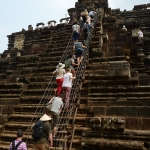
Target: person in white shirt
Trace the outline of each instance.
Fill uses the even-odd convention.
[[[139,39],[142,39],[143,37],[143,33],[140,29],[137,34]]]
[[[62,91],[62,85],[64,78],[63,77],[66,72],[65,73],[65,69],[63,69],[65,66],[65,64],[60,63],[56,66],[56,70],[52,73],[55,74],[56,74],[56,82],[58,86],[56,90],[55,88],[55,92],[57,92],[57,94],[59,97]]]
[[[127,31],[127,29],[124,24],[122,29],[126,31]]]
[[[70,102],[69,103],[70,100],[69,99],[72,86],[72,80],[76,78],[75,76],[74,78],[71,72],[71,69],[69,68],[66,69],[66,74],[64,76],[64,80],[62,86],[63,90],[65,94],[65,108],[68,110]]]
[[[59,119],[59,117],[63,107],[62,94],[59,94],[61,95],[52,98],[49,102],[50,103],[52,103],[52,106],[49,113],[52,117],[53,119],[53,139],[56,138],[56,134],[58,129]]]
[[[73,41],[75,41],[79,39],[80,35],[80,27],[77,23],[76,21],[72,27],[73,33]]]

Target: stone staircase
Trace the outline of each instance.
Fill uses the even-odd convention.
[[[92,0],[86,0],[82,1],[78,0],[76,7],[77,15],[79,15],[83,8],[91,9],[96,8],[97,14],[99,19],[96,24],[89,47],[89,60],[87,60],[86,69],[81,82],[78,93],[76,93],[76,100],[73,104],[72,115],[68,117],[68,112],[64,112],[66,115],[61,116],[61,120],[69,117],[69,123],[60,122],[58,133],[60,137],[55,144],[59,144],[59,142],[65,143],[65,137],[67,142],[60,147],[53,147],[52,149],[65,149],[79,150],[84,149],[92,150],[96,149],[115,150],[148,150],[150,146],[150,129],[149,125],[150,121],[150,96],[149,57],[150,37],[149,16],[150,10],[148,9],[149,5],[144,5],[135,6],[133,11],[125,11],[121,12],[120,9],[114,9],[108,8],[108,4],[107,0],[96,1],[91,5]],[[55,27],[49,28],[47,27],[35,29],[34,32],[31,30],[14,33],[8,36],[9,40],[9,46],[19,47],[23,50],[15,49],[6,51],[1,55],[0,64],[0,101],[2,118],[0,122],[1,126],[0,131],[4,130],[0,135],[0,150],[6,150],[11,142],[16,138],[16,130],[21,129],[26,133],[24,139],[26,141],[28,137],[28,144],[29,150],[33,150],[32,139],[30,135],[31,129],[27,130],[31,120],[35,121],[39,116],[37,109],[40,105],[40,111],[44,109],[43,105],[39,104],[51,78],[53,77],[52,73],[60,60],[71,36],[71,24],[59,24]],[[136,34],[138,27],[144,32],[144,39],[139,41]],[[121,30],[122,25],[126,25],[128,32]],[[52,87],[51,92],[55,87],[55,81],[52,81]],[[21,56],[14,57],[18,52]],[[70,9],[67,11],[75,11],[75,9]],[[24,32],[26,33],[24,37]]]

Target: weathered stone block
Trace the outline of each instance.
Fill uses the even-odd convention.
[[[133,116],[137,117],[138,115],[138,107],[116,107],[116,115],[119,116],[128,116],[133,117]]]
[[[102,107],[98,106],[99,107],[94,107],[93,112],[94,110],[94,114],[95,118],[97,116],[106,116],[106,107]]]
[[[142,119],[143,124],[142,127],[143,130],[150,130],[150,119]]]
[[[130,68],[130,66],[129,62],[125,61],[109,61],[108,64],[110,65],[110,69],[113,68],[111,69],[115,69],[118,68],[116,69],[123,68]]]
[[[125,76],[130,77],[131,76],[130,71],[130,69],[128,68],[122,68],[118,69],[109,69],[108,72],[108,76]]]
[[[14,111],[14,106],[4,106],[4,108],[2,110],[2,114],[12,114]],[[2,107],[3,107],[3,106],[2,105]]]
[[[9,117],[6,113],[5,115],[2,115],[2,116],[4,120],[4,122],[8,122],[9,121]]]
[[[106,115],[109,116],[115,116],[116,114],[116,107],[108,107],[107,110]]]
[[[12,76],[7,76],[7,82],[10,83],[16,83],[16,76],[14,76],[10,75]]]
[[[23,47],[24,40],[25,38],[24,34],[19,34],[21,35],[15,35],[15,37],[14,48],[20,49],[20,51]]]
[[[109,66],[108,64],[103,64],[102,66],[102,70],[107,70]]]
[[[5,121],[2,115],[0,117],[0,124],[4,124],[5,122]]]
[[[0,125],[0,132],[1,134],[4,130],[5,126],[4,125]]]
[[[139,107],[139,117],[150,117],[150,107]]]
[[[125,127],[126,129],[137,130],[142,130],[142,124],[143,126],[142,119],[140,118],[126,118]]]

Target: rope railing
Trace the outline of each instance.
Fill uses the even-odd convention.
[[[80,92],[79,91],[79,87],[84,73],[86,68],[86,62],[88,59],[88,47],[84,52],[83,56],[84,54],[84,56],[82,60],[82,61],[77,69],[76,74],[76,79],[72,82],[74,83],[72,87],[72,89],[70,95],[70,104],[69,111],[65,112],[67,111],[63,110],[59,121],[59,125],[62,124],[64,124],[64,126],[59,127],[60,132],[61,131],[66,128],[66,127],[69,123],[70,118],[72,114],[74,108],[73,103],[75,101],[76,97],[76,93]],[[62,146],[64,142],[62,141],[57,141],[59,142],[55,145],[58,145],[59,148],[62,147]],[[57,135],[58,139],[61,138],[61,137],[63,133],[58,133]],[[89,35],[88,38],[89,39],[91,35]],[[89,44],[85,45],[88,46],[88,45]]]

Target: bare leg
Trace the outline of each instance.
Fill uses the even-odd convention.
[[[80,62],[80,57],[77,57],[77,63],[79,66]]]
[[[55,137],[57,132],[57,127],[54,127],[53,132],[53,137]]]
[[[80,64],[82,62],[83,56],[81,56],[80,59]]]

